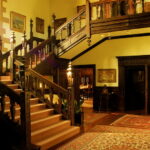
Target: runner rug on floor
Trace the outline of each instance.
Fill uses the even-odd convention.
[[[110,124],[114,126],[128,127],[135,128],[150,129],[150,116],[133,115],[128,114],[126,115],[125,115],[122,117],[118,119],[112,123]]]

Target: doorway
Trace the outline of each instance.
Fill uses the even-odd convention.
[[[119,83],[120,99],[119,111],[124,112],[135,114],[143,114],[147,115],[150,114],[150,55],[143,55],[139,56],[121,56],[117,57],[118,59],[119,79]]]
[[[92,107],[93,109],[93,98],[94,90],[93,90],[95,86],[95,65],[77,65],[79,66],[74,66],[74,72],[75,78],[74,76],[75,82],[74,81],[75,85],[75,98],[78,100],[83,100],[83,108],[84,106],[87,107]]]
[[[140,66],[129,66],[125,67],[125,112],[129,113],[138,114],[144,114],[145,106],[145,67],[141,65],[142,66],[138,65]]]

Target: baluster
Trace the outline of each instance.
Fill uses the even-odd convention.
[[[43,48],[43,56],[45,61],[46,55],[46,51],[45,53],[46,49],[47,48]]]
[[[36,67],[37,65],[37,55],[35,53],[34,59]]]
[[[30,57],[29,60],[30,64],[30,68],[32,68],[32,57]]]
[[[3,65],[2,56],[2,40],[0,35],[0,76],[2,73],[2,63]]]
[[[51,26],[48,26],[48,40],[51,36]]]
[[[8,56],[6,59],[6,68],[5,70],[7,73],[8,69]]]
[[[62,103],[61,96],[62,98],[60,91],[58,94],[59,100],[58,98],[59,105],[58,103],[58,108],[57,112],[60,113],[61,113]]]
[[[99,5],[96,5],[96,20],[99,19]]]
[[[63,39],[63,29],[61,29],[60,32],[60,41],[64,40]]]
[[[78,17],[79,23],[79,30],[80,30],[82,26],[81,25],[81,16]]]
[[[14,100],[10,99],[10,110],[11,114],[11,118],[14,122],[15,116],[15,104]]]
[[[53,89],[51,88],[49,88],[49,95],[50,99],[49,104],[48,106],[52,107],[53,103]]]
[[[71,23],[69,23],[67,27],[67,37],[71,36]]]
[[[4,97],[5,99],[5,94],[1,94],[0,97],[1,109],[2,113],[4,113],[5,109],[5,101]]]
[[[72,23],[72,34],[76,33],[75,32],[74,20],[70,23]]]

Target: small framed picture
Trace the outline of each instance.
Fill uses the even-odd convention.
[[[44,20],[40,18],[36,17],[36,32],[44,34]]]
[[[22,32],[23,33],[26,29],[26,16],[20,14],[12,11],[10,13],[10,29],[18,32]]]

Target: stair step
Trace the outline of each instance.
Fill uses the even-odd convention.
[[[6,81],[11,80],[11,77],[9,76],[0,76],[0,80],[2,81],[2,80]]]
[[[32,105],[33,104],[37,104],[39,100],[39,98],[30,98],[30,104]]]
[[[61,114],[56,114],[58,115],[52,115],[48,117],[40,119],[41,120],[32,121],[31,124],[31,131],[34,131],[39,129],[42,128],[46,127],[59,122],[62,116]]]
[[[13,82],[10,80],[0,80],[2,83],[7,84],[11,84]]]
[[[65,120],[67,121],[61,121],[57,123],[47,127],[43,128],[39,130],[37,130],[31,133],[31,138],[33,143],[37,142],[43,139],[45,139],[51,137],[55,134],[57,134],[62,131],[65,130],[70,127],[70,120]]]
[[[63,142],[68,139],[80,133],[80,127],[70,127],[70,128],[62,132],[60,132],[60,133],[49,138],[43,140],[39,142],[34,143],[42,148],[39,150],[46,150],[51,147],[62,142]]]
[[[45,108],[46,108],[46,104],[44,103],[38,103],[40,104],[35,104],[30,106],[30,111],[33,112],[41,110]]]
[[[18,84],[8,84],[7,86],[13,89],[17,89],[18,88]]]
[[[42,118],[50,116],[53,112],[53,109],[46,109],[42,110],[39,110],[41,111],[31,113],[31,120],[33,121],[38,119],[42,119]]]
[[[24,91],[21,89],[14,89],[14,91],[18,94],[22,94],[20,93]]]

